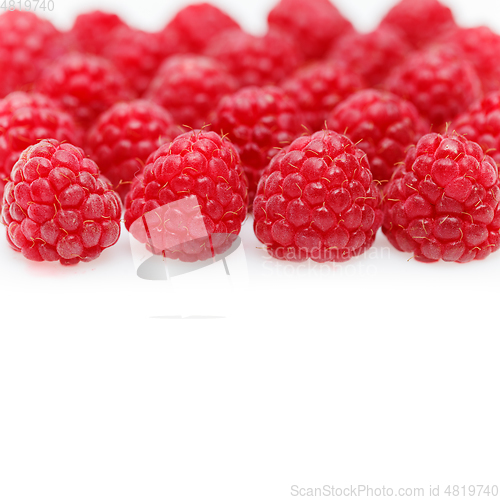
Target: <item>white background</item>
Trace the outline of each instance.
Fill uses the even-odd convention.
[[[250,219],[241,232],[248,266],[248,283],[214,274],[217,266],[168,282],[147,282],[136,277],[127,234],[95,262],[70,268],[29,262],[0,243],[0,500],[158,500],[278,500],[291,498],[291,485],[321,487],[325,484],[418,487],[500,483],[499,327],[498,322],[500,251],[484,261],[464,265],[419,263],[392,249],[381,233],[369,254],[342,265],[288,265],[268,259],[254,236]],[[56,2],[50,17],[60,28],[69,28],[76,13],[98,6],[119,12],[128,22],[145,29],[159,29],[184,2],[160,0]],[[374,28],[393,0],[338,0],[338,7],[362,30]],[[500,31],[497,1],[448,0],[462,24],[486,23]],[[262,33],[272,1],[218,1],[248,30]]]

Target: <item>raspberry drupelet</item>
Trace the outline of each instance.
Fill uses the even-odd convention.
[[[365,81],[343,64],[330,61],[325,61],[306,66],[299,69],[282,83],[281,87],[285,90],[286,94],[296,102],[302,113],[305,126],[312,132],[323,129],[329,114],[335,106],[350,95],[366,87]]]
[[[236,80],[228,73],[223,65],[212,58],[194,55],[178,55],[167,59],[162,65],[147,91],[145,97],[162,106],[170,112],[175,122],[179,125],[194,128],[201,128],[209,123],[210,114],[224,95],[234,92],[237,87]]]
[[[367,89],[354,94],[342,102],[333,110],[328,119],[328,128],[337,132],[346,134],[360,149],[366,152],[374,179],[381,181],[388,181],[399,164],[405,159],[407,149],[418,141],[420,137],[429,131],[429,125],[419,114],[414,105],[389,92]]]
[[[475,259],[483,259],[498,249],[500,238],[500,184],[497,165],[492,158],[484,154],[479,145],[457,134],[442,135],[431,133],[422,137],[416,145],[409,150],[405,162],[396,172],[386,187],[384,195],[384,220],[383,231],[393,246],[400,251],[413,253],[416,260],[423,262],[447,261],[465,263]]]
[[[81,145],[82,139],[82,133],[76,126],[72,117],[57,106],[53,100],[43,94],[29,93],[18,91],[10,94],[0,101],[0,201],[2,196],[3,190],[12,168],[19,158],[22,152],[29,146],[35,144],[40,140],[50,138],[60,141],[67,141],[73,144]]]
[[[150,156],[142,174],[135,179],[126,200],[125,225],[132,235],[153,253],[188,262],[205,260],[228,250],[238,235],[247,213],[247,182],[237,150],[231,143],[214,132],[199,130],[194,130],[176,137],[171,143],[162,146]]]
[[[58,261],[64,265],[71,265],[96,259],[104,249],[113,245],[119,240],[121,205],[118,195],[114,192],[106,179],[102,177],[95,162],[85,157],[84,151],[68,143],[60,143],[55,140],[44,140],[25,150],[11,172],[11,179],[6,186],[3,199],[2,221],[7,227],[7,239],[13,249],[22,253],[27,259],[35,261]]]
[[[249,182],[249,202],[253,201],[257,185],[263,170],[280,149],[288,145],[303,132],[301,116],[300,111],[293,100],[287,97],[281,88],[270,87],[246,87],[233,94],[223,98],[215,111],[211,126],[212,130],[227,136],[238,150],[246,174]]]
[[[130,100],[132,96],[123,76],[107,59],[88,54],[72,53],[57,60],[44,71],[37,83],[37,90],[42,93],[51,97],[64,109],[72,115],[78,125],[85,129],[89,128],[98,116],[116,102]]]
[[[103,174],[109,179],[120,196],[124,199],[136,174],[140,172],[150,154],[157,150],[160,145],[171,140],[177,134],[171,114],[161,107],[151,102],[143,100],[136,100],[126,103],[117,103],[100,116],[88,134],[86,150],[91,158],[99,165]]]
[[[379,189],[373,181],[365,153],[355,146],[349,138],[332,131],[323,130],[309,136],[300,137],[274,157],[261,178],[253,206],[255,235],[266,246],[269,254],[278,259],[293,261],[302,261],[309,258],[317,262],[344,261],[362,253],[372,245],[382,222]]]

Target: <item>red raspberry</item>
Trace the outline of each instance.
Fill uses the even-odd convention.
[[[104,48],[115,29],[127,26],[125,22],[116,14],[94,10],[94,11],[78,15],[75,20],[73,27],[68,34],[69,38],[74,44],[78,51],[101,55]]]
[[[0,100],[0,200],[6,182],[14,165],[18,160],[23,150],[29,146],[37,143],[40,139],[52,138],[62,141],[68,141],[72,143],[81,144],[81,130],[78,130],[71,116],[59,108],[53,100],[41,94],[29,94],[17,91]]]
[[[142,100],[138,100],[127,103],[117,103],[101,115],[89,133],[86,150],[91,158],[101,166],[101,171],[110,181],[123,199],[129,190],[131,182],[136,174],[139,173],[149,156],[162,144],[170,141],[175,134],[173,119],[167,111],[151,102]]]
[[[34,82],[50,59],[61,53],[63,49],[59,45],[61,35],[49,21],[42,19],[30,12],[7,11],[0,15],[0,97],[3,97],[12,91],[27,87]]]
[[[86,54],[73,53],[63,57],[55,62],[44,71],[37,85],[39,91],[51,97],[75,117],[76,122],[84,128],[88,128],[102,112],[106,111],[113,104],[121,100],[127,100],[131,99],[131,93],[126,85],[124,78],[110,62],[97,56]]]
[[[446,34],[440,42],[451,45],[453,49],[458,50],[461,55],[469,62],[473,65],[482,83],[484,92],[486,93],[500,89],[500,66],[491,62],[496,61],[500,52],[500,35],[493,32],[488,26],[480,26],[473,28],[458,28]]]
[[[335,62],[321,62],[301,68],[293,75],[282,83],[282,87],[288,96],[296,102],[301,110],[306,126],[313,131],[324,129],[326,119],[333,108],[344,99],[355,92],[365,87],[364,81],[347,67]]]
[[[410,149],[404,163],[386,187],[384,202],[385,215],[383,231],[397,250],[413,253],[417,261],[432,262],[440,260],[464,263],[476,259],[483,259],[498,249],[500,222],[500,184],[497,166],[492,158],[485,155],[479,145],[457,134],[442,135],[431,133],[422,137],[416,146]]]
[[[178,52],[191,53],[203,53],[208,44],[215,36],[224,31],[230,29],[240,29],[238,23],[225,13],[215,6],[208,3],[200,3],[186,6],[178,12],[165,28],[164,32],[167,36],[178,40]]]
[[[85,157],[84,151],[68,143],[61,143],[52,139],[43,141],[26,149],[12,170],[11,180],[6,186],[3,199],[2,220],[7,227],[7,239],[14,250],[19,251],[27,258],[34,261],[59,261],[65,266],[93,260],[101,254],[102,250],[115,244],[120,236],[120,225],[121,205],[118,195],[112,190],[105,178],[100,176],[98,167],[93,161]]]
[[[280,88],[270,87],[246,87],[233,94],[223,98],[216,109],[212,123],[212,129],[222,134],[227,134],[228,138],[237,148],[246,174],[249,182],[249,201],[253,201],[257,185],[263,170],[282,147],[291,143],[302,131],[300,112],[293,100],[289,99]]]
[[[321,59],[326,53],[333,42],[347,32],[353,30],[351,23],[347,20],[329,0],[282,0],[272,9],[268,16],[268,24],[272,30],[278,30],[288,34],[294,40],[306,59]]]
[[[362,253],[372,245],[382,221],[379,190],[373,181],[366,155],[346,137],[331,131],[323,130],[297,139],[288,147],[275,156],[265,171],[259,183],[253,206],[255,234],[260,241],[265,244],[270,255],[282,260],[301,261],[309,258],[317,262],[344,261]]]
[[[340,38],[333,46],[328,57],[333,60],[344,64],[353,72],[361,76],[370,86],[374,87],[382,83],[393,68],[401,64],[412,50],[410,46],[399,31],[388,26],[383,26],[369,33],[359,33],[355,32],[349,33]]]
[[[195,130],[178,136],[172,143],[163,145],[150,157],[142,175],[134,181],[132,188],[126,199],[125,225],[135,238],[147,244],[148,250],[175,259],[191,262],[208,259],[227,250],[239,233],[247,211],[247,184],[237,151],[231,143],[214,132]]]
[[[456,26],[451,9],[436,0],[400,0],[387,14],[381,22],[381,26],[390,26],[399,29],[406,37],[409,43],[415,47],[419,48],[438,38],[442,34],[448,30],[452,29]]]
[[[192,55],[179,55],[167,59],[161,67],[146,93],[146,97],[167,109],[172,115],[176,123],[193,128],[200,128],[207,124],[208,117],[223,96],[235,92],[237,84],[220,63],[207,57]]]
[[[171,55],[162,45],[159,35],[156,33],[147,32],[127,27],[114,30],[110,36],[107,44],[103,51],[103,55],[110,60],[121,73],[125,76],[128,86],[134,91],[137,96],[143,95],[164,59]]]
[[[280,34],[271,32],[261,38],[239,30],[229,30],[214,38],[207,48],[206,54],[224,63],[229,71],[238,81],[240,87],[254,85],[259,86],[274,85],[280,82],[299,66],[301,58],[297,48],[290,38]]]
[[[369,89],[361,91],[349,97],[335,108],[329,116],[328,125],[330,129],[346,135],[361,149],[367,154],[373,176],[377,180],[389,180],[399,163],[405,159],[407,148],[416,143],[420,137],[428,131],[429,127],[412,104],[391,93]]]
[[[450,50],[440,47],[413,54],[399,67],[395,69],[386,82],[386,89],[411,101],[423,116],[428,119],[435,130],[440,131],[446,123],[451,121],[460,113],[464,111],[475,101],[480,98],[482,94],[480,81],[473,67]]]
[[[487,154],[491,155],[496,162],[500,164],[500,91],[488,94],[485,98],[477,102],[466,112],[458,117],[450,128],[454,131],[465,136],[470,140],[478,143]]]

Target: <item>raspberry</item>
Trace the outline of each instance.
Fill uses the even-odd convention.
[[[217,7],[207,3],[201,3],[186,6],[178,12],[165,28],[164,32],[167,36],[178,40],[177,52],[202,54],[207,45],[215,36],[224,31],[230,29],[239,29],[239,24]]]
[[[101,171],[112,183],[117,191],[123,199],[129,190],[131,182],[151,154],[162,144],[170,141],[175,134],[172,116],[167,111],[151,102],[142,100],[137,100],[126,103],[117,103],[101,115],[89,133],[86,150],[91,158],[101,166]]]
[[[73,116],[78,124],[84,128],[88,128],[96,118],[113,104],[121,100],[127,100],[131,99],[131,93],[127,87],[124,78],[110,62],[103,58],[87,54],[72,53],[59,59],[46,69],[37,83],[37,90],[51,97]]]
[[[492,158],[484,154],[479,145],[457,134],[442,135],[431,133],[422,137],[416,145],[409,150],[405,161],[386,187],[384,207],[385,215],[383,231],[396,249],[405,252],[413,252],[416,260],[423,262],[434,262],[440,260],[464,263],[476,259],[483,259],[498,249],[500,222],[500,184],[497,166]]]
[[[328,0],[282,0],[271,10],[268,16],[268,24],[272,30],[279,30],[291,36],[303,53],[304,59],[321,59],[326,53],[333,42],[347,32],[353,30],[351,23],[343,17],[336,7]]]
[[[98,55],[102,55],[102,51],[115,29],[127,26],[125,22],[116,14],[94,10],[94,11],[78,15],[68,35],[77,50]]]
[[[484,92],[486,93],[500,89],[500,68],[498,64],[492,64],[497,58],[500,51],[500,35],[496,34],[488,26],[480,26],[473,28],[458,28],[445,35],[440,41],[445,44],[448,44],[456,50],[469,62],[473,65],[482,83]]]
[[[354,32],[346,34],[335,43],[329,53],[328,58],[344,64],[353,72],[361,76],[372,88],[383,82],[393,68],[401,64],[412,50],[410,46],[399,31],[388,26],[383,26],[369,33],[360,33]]]
[[[373,181],[366,155],[347,138],[332,131],[323,130],[309,136],[300,137],[274,157],[260,180],[253,206],[255,234],[260,241],[265,244],[270,255],[282,260],[301,261],[309,258],[317,262],[344,261],[362,253],[372,245],[382,221],[379,190]]]
[[[236,91],[236,82],[219,62],[207,57],[192,55],[179,55],[167,59],[162,65],[147,91],[146,97],[167,109],[172,115],[176,123],[193,128],[200,128],[207,124],[208,117],[223,96]]]
[[[478,143],[487,154],[491,155],[496,162],[500,164],[500,91],[489,94],[481,100],[477,102],[466,112],[458,117],[452,125],[452,130],[467,137],[467,139]]]
[[[282,83],[282,87],[288,96],[296,102],[301,110],[306,126],[313,131],[318,131],[325,127],[325,122],[332,109],[340,102],[355,92],[365,87],[364,81],[347,67],[335,62],[320,62],[301,68],[293,75]]]
[[[436,0],[400,0],[387,14],[381,22],[381,26],[390,26],[398,29],[404,34],[411,45],[418,48],[422,47],[436,39],[447,30],[452,29],[456,26],[451,9]]]
[[[53,100],[41,94],[29,94],[18,91],[10,94],[0,101],[0,200],[6,182],[14,165],[18,160],[23,150],[30,145],[36,144],[39,140],[49,138],[81,144],[81,133],[77,128],[71,116],[60,109]]]
[[[252,35],[239,30],[229,30],[214,38],[207,48],[206,54],[220,61],[227,67],[229,72],[238,80],[240,87],[253,85],[261,86],[278,84],[293,71],[297,68],[301,61],[301,57],[295,44],[286,36],[271,32],[262,37]]]
[[[12,91],[27,87],[34,82],[50,59],[60,54],[62,50],[59,45],[61,35],[49,21],[41,19],[31,12],[7,11],[0,15],[0,97],[3,97]]]
[[[289,99],[280,88],[270,87],[246,87],[231,95],[224,97],[220,102],[214,114],[212,125],[213,130],[222,134],[227,134],[228,138],[237,148],[246,174],[249,182],[249,201],[253,201],[257,185],[263,170],[269,163],[270,159],[278,153],[278,149],[290,144],[302,131],[300,113],[293,100]]]
[[[412,54],[400,67],[395,69],[386,82],[386,89],[411,101],[423,116],[429,120],[435,130],[441,131],[446,122],[450,122],[460,113],[464,111],[475,101],[480,98],[482,93],[480,81],[474,69],[470,64],[458,57],[455,52],[442,47]]]
[[[115,244],[120,236],[120,225],[121,205],[118,195],[112,190],[105,178],[100,176],[98,167],[93,161],[85,157],[84,151],[68,143],[61,143],[52,139],[43,141],[26,149],[12,170],[11,179],[6,186],[3,199],[2,220],[7,227],[7,239],[14,250],[19,251],[29,260],[38,261],[60,261],[61,264],[70,265],[93,260],[101,254],[102,250]]]
[[[208,259],[227,250],[240,232],[247,210],[247,184],[237,151],[231,143],[214,132],[195,130],[178,136],[172,143],[162,145],[149,159],[142,175],[135,180],[126,200],[125,225],[134,237],[145,244],[150,251],[171,258],[191,262]]]
[[[103,55],[110,60],[121,73],[125,76],[128,86],[134,91],[137,96],[143,95],[164,59],[171,54],[166,52],[157,33],[152,33],[126,27],[114,30],[110,36],[107,44],[103,51]]]
[[[334,109],[328,119],[328,127],[332,130],[345,134],[361,149],[367,154],[373,176],[376,180],[389,180],[398,164],[404,160],[408,147],[416,143],[420,137],[428,131],[429,127],[412,104],[391,93],[369,89],[361,91],[349,97]]]

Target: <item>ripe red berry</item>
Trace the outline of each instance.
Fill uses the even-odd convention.
[[[437,0],[400,0],[387,14],[381,22],[381,26],[390,26],[400,30],[405,36],[409,43],[415,47],[420,48],[435,40],[442,34],[456,26],[451,9]]]
[[[162,146],[150,156],[142,174],[134,182],[126,200],[125,225],[134,237],[145,244],[150,251],[171,258],[191,262],[208,259],[227,250],[239,233],[247,212],[247,184],[237,151],[231,143],[214,132],[195,130],[178,136],[173,142]]]
[[[262,172],[279,150],[289,144],[303,132],[300,112],[294,101],[287,97],[281,88],[270,87],[246,87],[233,94],[224,97],[219,103],[212,121],[212,130],[227,135],[228,139],[236,146],[249,182],[249,201],[252,202]]]
[[[321,59],[327,52],[333,42],[347,32],[353,30],[351,23],[347,20],[329,0],[282,0],[271,10],[268,16],[268,24],[272,30],[278,30],[289,35],[294,40],[306,59]]]
[[[172,117],[166,110],[151,102],[143,100],[137,100],[126,103],[117,103],[100,116],[88,134],[86,150],[91,158],[100,166],[102,172],[111,182],[120,196],[124,199],[136,174],[140,172],[150,154],[157,150],[160,145],[171,140],[176,133]]]
[[[41,71],[52,58],[60,54],[65,50],[60,43],[61,35],[49,21],[38,17],[34,13],[26,11],[8,10],[0,15],[0,98],[15,90],[25,89],[36,80]]]
[[[76,18],[72,28],[68,34],[69,40],[76,50],[98,55],[102,55],[103,48],[107,45],[109,38],[115,29],[127,26],[125,22],[116,14],[95,10],[87,13],[79,14]]]
[[[328,61],[317,63],[301,68],[281,84],[287,95],[295,101],[301,110],[305,125],[313,132],[324,128],[328,115],[337,104],[355,92],[365,87],[364,81],[346,66],[335,62]]]
[[[73,115],[78,125],[88,128],[98,116],[116,102],[131,99],[131,93],[126,84],[124,78],[114,66],[106,59],[88,54],[72,53],[57,60],[44,71],[37,83],[37,90],[53,98],[64,109]]]
[[[34,261],[58,261],[65,266],[93,260],[101,254],[102,250],[115,244],[120,236],[120,224],[121,206],[119,197],[111,188],[106,179],[100,176],[99,170],[95,162],[85,157],[84,151],[68,143],[60,143],[55,140],[45,140],[26,149],[12,170],[11,179],[6,186],[3,199],[2,220],[7,227],[7,239],[13,249],[20,252],[27,258]]]
[[[374,31],[367,33],[350,32],[340,38],[332,47],[329,53],[328,58],[345,65],[353,72],[362,77],[370,87],[374,87],[382,83],[393,68],[402,63],[412,49],[400,31],[389,26],[381,26]]]
[[[468,139],[478,143],[488,155],[489,155],[498,163],[500,163],[500,90],[489,94],[483,99],[477,102],[455,120],[452,125],[451,130],[463,135]]]
[[[238,23],[225,13],[215,6],[208,3],[200,3],[186,6],[178,12],[165,28],[164,32],[168,38],[177,40],[177,51],[181,53],[196,53],[201,54],[213,38],[220,33],[229,29],[240,29]]]
[[[176,124],[185,125],[192,128],[200,128],[208,124],[209,116],[222,97],[235,91],[237,86],[235,81],[228,73],[222,64],[208,57],[192,55],[179,55],[167,59],[160,68],[157,75],[153,80],[145,96],[167,109],[172,115]]]
[[[337,106],[330,115],[328,121],[328,128],[346,135],[361,149],[367,154],[373,176],[377,180],[388,180],[396,169],[397,165],[405,159],[407,149],[414,144],[429,130],[429,126],[421,117],[413,104],[390,93],[370,89],[358,92],[349,97]]]
[[[274,157],[261,178],[253,206],[255,234],[260,241],[265,244],[270,255],[283,260],[301,261],[309,258],[317,262],[344,261],[362,253],[372,245],[382,221],[379,189],[373,181],[366,155],[346,137],[331,131],[323,130],[309,136],[300,137]]]
[[[228,30],[215,37],[207,47],[206,54],[222,62],[237,81],[240,87],[254,85],[259,86],[274,85],[279,83],[299,66],[301,57],[297,47],[288,36],[275,32],[270,32],[266,35],[261,37],[252,35],[240,30]]]
[[[440,260],[464,263],[476,259],[483,259],[498,248],[500,237],[500,184],[497,165],[492,158],[484,154],[479,145],[457,134],[442,135],[431,133],[422,137],[416,146],[409,150],[404,164],[397,171],[386,187],[384,198],[385,217],[383,231],[397,250],[414,253],[415,259],[424,262],[434,262]]]
[[[453,51],[443,47],[440,47],[414,53],[407,60],[390,75],[386,83],[387,90],[411,101],[416,107],[423,117],[427,118],[435,131],[440,131],[459,114],[464,111],[482,95],[481,83],[473,67],[461,58]]]
[[[0,198],[13,166],[18,160],[22,152],[29,146],[35,144],[40,140],[50,138],[68,142],[79,145],[82,141],[81,132],[76,126],[72,117],[60,109],[54,101],[45,95],[35,93],[29,94],[17,91],[0,100]]]

